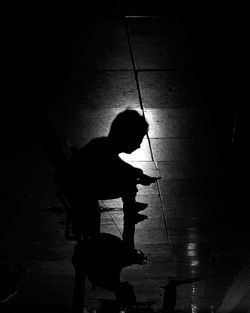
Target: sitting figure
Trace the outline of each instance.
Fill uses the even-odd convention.
[[[98,200],[122,198],[123,204],[124,219],[123,238],[124,244],[134,250],[134,225],[142,219],[138,213],[144,205],[136,202],[137,184],[148,185],[155,182],[158,178],[145,175],[141,169],[134,167],[121,159],[118,155],[123,152],[129,154],[139,148],[144,137],[147,133],[148,129],[148,124],[144,117],[134,110],[127,109],[117,115],[112,124],[108,136],[92,139],[83,147],[75,150],[67,163],[65,168],[57,171],[55,178],[57,184],[62,191],[72,207],[72,213],[73,228],[84,237],[90,237],[100,233],[100,209],[98,204]]]

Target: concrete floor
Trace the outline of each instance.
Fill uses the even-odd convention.
[[[119,15],[119,8],[114,7],[112,14],[98,12],[91,6],[92,11],[68,10],[35,13],[20,31],[15,23],[15,44],[11,46],[13,70],[6,70],[12,78],[6,89],[11,91],[7,105],[8,109],[1,122],[4,136],[1,170],[4,184],[0,219],[1,264],[21,265],[26,270],[21,279],[18,295],[0,307],[7,312],[71,312],[74,272],[70,261],[75,243],[64,238],[64,210],[56,195],[57,188],[53,182],[54,165],[45,148],[56,149],[52,135],[54,131],[65,154],[69,155],[68,144],[80,147],[93,137],[106,135],[112,120],[119,112],[128,107],[135,109],[144,114],[150,125],[148,136],[144,139],[141,149],[130,155],[120,156],[132,164],[141,168],[148,174],[162,177],[158,184],[148,187],[140,187],[137,199],[150,205],[144,212],[149,218],[136,226],[136,247],[143,250],[149,257],[151,263],[147,265],[134,265],[123,270],[121,279],[128,280],[134,287],[138,302],[137,312],[162,312],[163,287],[171,278],[182,279],[199,278],[198,282],[178,286],[176,310],[182,312],[250,312],[249,293],[250,289],[248,212],[240,197],[239,177],[238,120],[233,145],[232,136],[240,101],[241,75],[241,57],[237,53],[241,42],[230,16],[225,17],[221,8],[215,12],[212,6],[186,11],[187,7],[180,8],[172,7],[159,17],[148,17],[161,12],[145,6],[144,10],[128,5],[125,9],[125,14],[131,16],[123,20]],[[101,230],[121,237],[122,227],[122,204],[120,199],[99,202],[103,209]],[[115,299],[113,294],[99,287],[93,291],[87,281],[85,298],[88,309],[98,309],[105,300]],[[52,130],[48,128],[41,112],[49,113]],[[17,59],[12,57],[14,46],[22,47]],[[139,74],[137,86],[134,69]],[[28,30],[25,37],[21,36],[22,30]],[[19,67],[25,74],[21,78]],[[41,140],[45,138],[50,145]],[[131,15],[146,15],[141,17]]]

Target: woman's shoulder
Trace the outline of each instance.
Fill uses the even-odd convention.
[[[91,155],[95,155],[97,153],[104,152],[108,150],[108,142],[106,137],[99,137],[97,138],[92,139],[83,146],[84,147],[76,148],[75,153],[74,151],[75,156],[80,157]]]
[[[103,149],[108,147],[108,141],[106,137],[100,137],[92,139],[80,150],[84,151],[93,150],[98,150]]]

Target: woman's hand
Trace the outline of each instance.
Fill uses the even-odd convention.
[[[154,183],[159,179],[162,177],[152,177],[144,174],[138,178],[137,183],[145,186],[149,186],[150,184]]]

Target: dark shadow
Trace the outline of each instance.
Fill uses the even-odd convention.
[[[145,260],[144,255],[135,249],[132,250],[127,247],[121,239],[111,234],[105,233],[100,233],[100,234],[92,237],[85,241],[78,242],[74,250],[72,262],[76,270],[79,268],[83,268],[85,274],[91,282],[94,290],[97,287],[101,287],[114,292],[117,300],[113,303],[112,301],[112,306],[118,307],[131,308],[136,305],[136,296],[133,289],[133,286],[126,281],[120,282],[120,274],[122,269],[133,264],[142,264]]]
[[[134,110],[126,110],[117,115],[113,122],[109,133],[107,137],[95,138],[91,140],[83,147],[72,149],[72,154],[68,161],[62,166],[58,168],[55,174],[55,181],[58,186],[67,200],[71,209],[73,231],[80,237],[87,237],[99,233],[100,223],[100,209],[98,200],[122,198],[123,202],[124,222],[123,239],[126,244],[134,249],[134,232],[135,224],[143,220],[148,217],[138,212],[145,209],[147,204],[136,203],[137,184],[146,185],[156,182],[157,178],[145,175],[141,169],[132,166],[121,159],[118,155],[122,152],[129,154],[139,148],[142,141],[148,130],[148,125],[144,117]]]
[[[118,155],[123,152],[129,154],[140,148],[141,143],[148,130],[148,124],[144,117],[134,110],[127,109],[117,115],[111,125],[110,131],[107,137],[94,138],[83,147],[72,149],[72,154],[67,162],[56,169],[55,176],[55,181],[68,205],[68,209],[71,221],[71,231],[78,242],[75,248],[73,262],[75,268],[82,276],[84,271],[93,284],[114,291],[120,306],[133,306],[136,301],[132,286],[127,282],[120,283],[120,273],[123,267],[133,264],[144,264],[146,257],[142,252],[135,249],[134,238],[136,224],[146,219],[146,215],[138,213],[146,208],[148,204],[136,202],[137,184],[147,186],[157,181],[158,177],[151,177],[143,173],[141,169],[132,166],[121,159]],[[112,235],[106,234],[100,234],[100,215],[101,211],[98,200],[114,199],[122,197],[124,219],[122,240]]]

